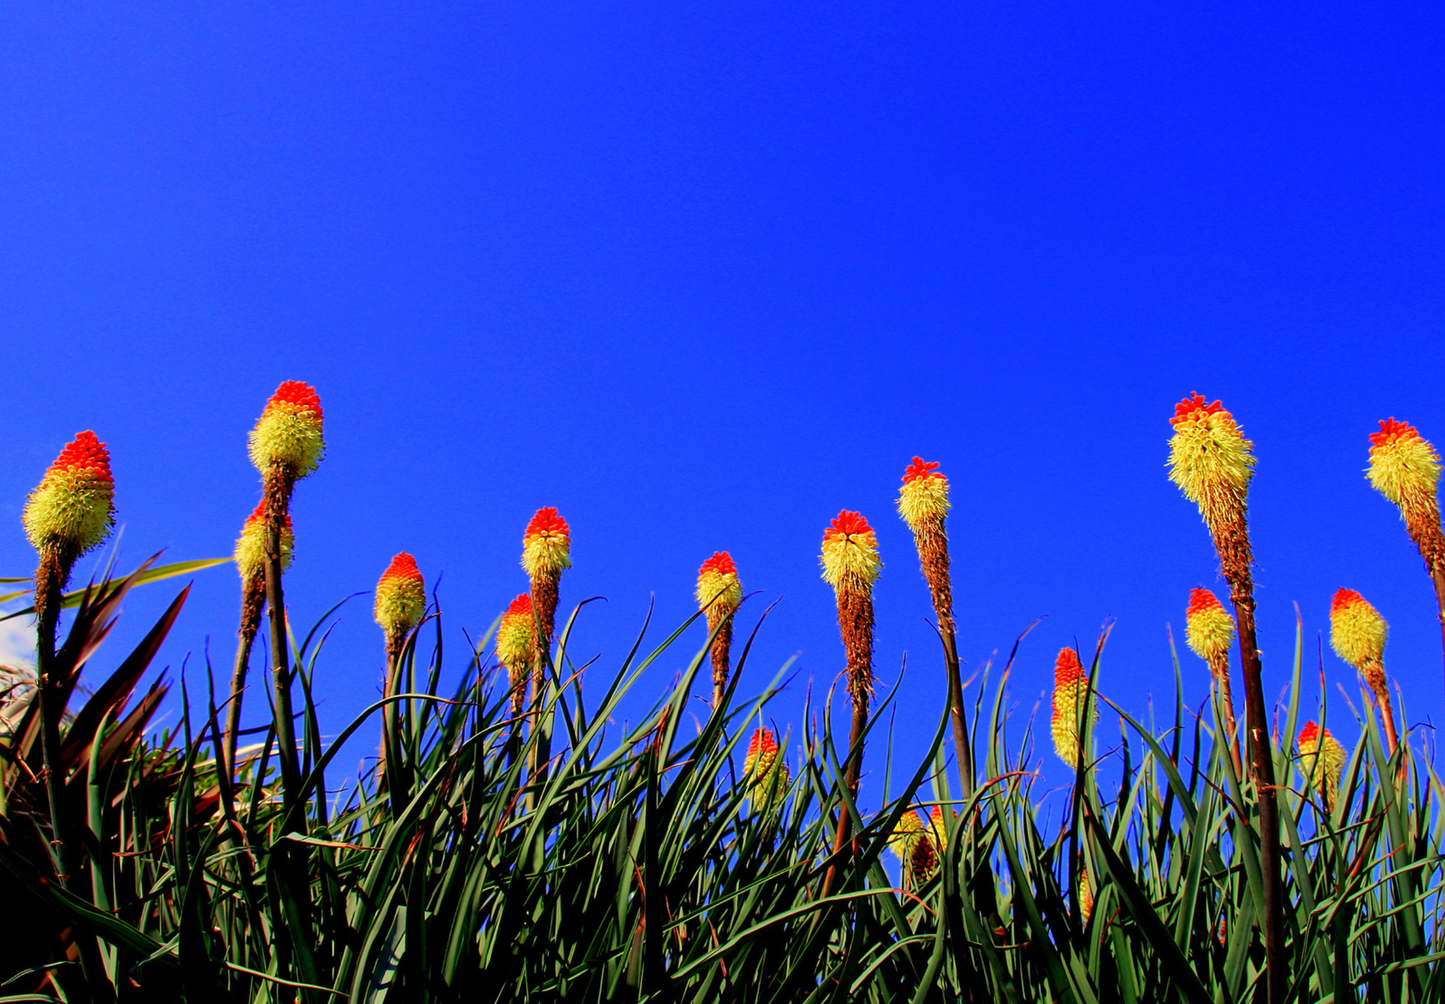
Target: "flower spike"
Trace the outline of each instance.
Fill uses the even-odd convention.
[[[83,431],[63,448],[27,501],[22,518],[28,538],[36,550],[58,549],[71,556],[71,561],[100,544],[114,526],[114,484],[107,450],[92,431]]]
[[[1382,719],[1388,752],[1393,753],[1398,743],[1387,679],[1383,663],[1384,650],[1388,633],[1388,623],[1363,596],[1354,590],[1340,588],[1332,598],[1330,614],[1331,622],[1331,645],[1338,656],[1353,667],[1363,676],[1371,691],[1373,701]]]
[[[695,593],[700,609],[705,611],[709,632],[714,637],[710,652],[713,674],[713,703],[715,708],[721,706],[730,674],[730,649],[732,634],[732,616],[742,602],[742,591],[735,564],[728,552],[715,552],[699,568]]]
[[[412,555],[405,551],[397,554],[379,579],[375,593],[374,616],[389,638],[402,639],[420,623],[425,613],[426,601],[424,580]]]
[[[883,567],[878,554],[878,545],[875,533],[864,517],[858,512],[843,509],[824,532],[821,558],[823,577],[837,592],[846,589],[871,590]]]
[[[318,395],[312,386],[300,381],[284,381],[268,401],[249,438],[250,455],[254,464],[263,475],[278,467],[284,469],[293,481],[307,476],[315,471],[324,454],[323,415]]]
[[[1065,647],[1057,655],[1055,671],[1055,688],[1053,692],[1051,730],[1057,755],[1070,767],[1078,769],[1082,740],[1080,723],[1088,689],[1088,679],[1083,669],[1078,653],[1073,648]],[[1097,701],[1091,703],[1091,723],[1098,720]]]
[[[524,532],[522,566],[530,577],[549,574],[556,575],[570,567],[570,531],[567,523],[554,507],[544,507],[535,513]]]
[[[1319,791],[1327,811],[1332,811],[1341,780],[1342,772],[1346,757],[1343,747],[1326,729],[1321,730],[1312,719],[1306,723],[1298,737],[1298,743],[1308,782]]]
[[[536,623],[530,594],[521,593],[510,603],[499,625],[496,642],[497,658],[508,671],[511,688],[511,705],[514,716],[520,714],[525,706],[528,675],[531,657],[536,643]]]
[[[1195,503],[1212,530],[1243,509],[1255,462],[1250,441],[1245,439],[1233,417],[1218,400],[1209,405],[1203,396],[1196,393],[1177,404],[1171,422],[1174,432],[1170,442],[1170,477],[1190,501]]]
[[[1220,725],[1226,739],[1237,773],[1243,769],[1238,750],[1236,718],[1232,700],[1232,690],[1229,666],[1229,650],[1235,637],[1235,622],[1211,590],[1196,588],[1191,592],[1186,614],[1186,643],[1191,650],[1208,664],[1215,685],[1219,692],[1222,717]]]
[[[780,748],[772,731],[765,728],[758,728],[753,734],[744,760],[744,775],[747,782],[749,798],[757,810],[765,810],[780,805],[790,783],[790,771],[785,761],[780,755]]]
[[[948,483],[946,476],[939,471],[940,463],[929,462],[915,456],[911,465],[906,468],[897,505],[900,514],[915,533],[922,526],[943,520],[949,512]]]

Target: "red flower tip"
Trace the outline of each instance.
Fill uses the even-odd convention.
[[[924,461],[921,457],[915,456],[912,463],[906,469],[903,478],[903,483],[907,484],[915,481],[933,478],[946,480],[946,476],[939,471],[940,463]]]
[[[1189,603],[1187,609],[1187,616],[1192,616],[1204,610],[1217,608],[1222,610],[1222,605],[1216,596],[1209,590],[1201,588],[1191,590]]]
[[[555,507],[545,507],[538,510],[530,520],[524,533],[524,539],[543,534],[550,534],[568,537],[570,531],[567,523],[559,514]]]
[[[1313,720],[1309,720],[1302,728],[1298,738],[1301,745],[1306,745],[1314,743],[1319,733],[1317,724]]]
[[[1084,680],[1084,671],[1078,653],[1070,647],[1064,647],[1058,654],[1055,670],[1055,683],[1058,687]]]
[[[841,511],[824,533],[825,540],[837,536],[849,536],[867,533],[871,533],[872,529],[860,512],[845,510]]]
[[[1421,439],[1420,435],[1415,427],[1407,423],[1398,421],[1391,417],[1379,421],[1380,431],[1369,435],[1372,449],[1392,443],[1399,440]]]
[[[268,401],[268,404],[291,404],[314,410],[319,418],[323,417],[319,396],[313,386],[301,381],[283,381]]]
[[[737,570],[734,562],[729,552],[715,552],[712,556],[704,561],[698,571],[699,576],[710,573],[721,574],[731,574],[735,575]]]
[[[532,601],[529,593],[521,593],[509,605],[503,618],[532,615]]]
[[[778,745],[772,731],[765,728],[758,728],[753,735],[746,756],[750,758],[760,753],[775,753],[778,749]]]
[[[406,552],[400,552],[394,558],[379,580],[379,585],[397,579],[409,579],[419,582],[424,580],[412,555]]]
[[[1208,403],[1203,395],[1195,393],[1176,404],[1174,417],[1170,420],[1173,425],[1191,419],[1196,412],[1202,412],[1207,415],[1223,412],[1227,417],[1229,413],[1223,408],[1222,401],[1216,400],[1212,404]]]
[[[104,443],[99,442],[95,432],[87,430],[77,434],[73,440],[65,446],[47,471],[47,475],[80,469],[90,469],[98,479],[113,486],[113,480],[109,462],[109,456]]]
[[[1331,615],[1343,609],[1358,604],[1367,603],[1362,595],[1356,591],[1342,587],[1333,596],[1331,602]]]

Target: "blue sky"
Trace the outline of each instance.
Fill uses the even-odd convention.
[[[563,581],[563,607],[597,594],[578,631],[578,652],[615,667],[654,596],[660,633],[689,614],[695,568],[714,549],[731,549],[754,600],[742,622],[781,597],[757,647],[749,692],[796,652],[796,679],[771,715],[796,729],[807,682],[826,688],[843,665],[831,600],[816,563],[822,529],[840,508],[859,509],[878,526],[885,568],[878,587],[877,675],[890,684],[907,653],[899,722],[933,728],[943,689],[926,590],[892,499],[912,454],[940,461],[954,483],[953,552],[961,653],[975,667],[1038,617],[1011,682],[1020,717],[1047,693],[1054,653],[1117,618],[1102,686],[1134,711],[1173,690],[1165,623],[1180,627],[1189,588],[1220,585],[1206,531],[1164,474],[1171,405],[1191,390],[1223,398],[1258,447],[1252,509],[1267,690],[1283,689],[1299,602],[1311,665],[1334,589],[1360,589],[1393,625],[1386,667],[1406,691],[1411,724],[1439,718],[1445,696],[1432,589],[1393,509],[1363,481],[1368,433],[1393,414],[1444,444],[1442,14],[1438,5],[1141,4],[613,4],[71,4],[14,4],[0,19],[0,324],[8,448],[0,452],[0,572],[25,575],[34,563],[18,522],[25,495],[69,436],[92,427],[112,448],[126,564],[164,548],[173,559],[224,555],[258,495],[244,435],[281,379],[315,383],[326,408],[329,456],[296,496],[297,561],[287,587],[294,620],[307,623],[344,595],[371,587],[393,553],[409,549],[440,593],[453,636],[483,630],[526,582],[518,565],[522,527],[537,506],[557,505],[573,526],[575,567]],[[326,723],[336,732],[377,690],[382,643],[364,597],[344,613],[318,679]],[[239,585],[226,568],[201,573],[163,662],[204,650],[229,664]],[[172,593],[163,585],[133,597],[108,663],[155,618]],[[1352,672],[1325,649],[1325,678],[1357,695]],[[1190,701],[1207,693],[1203,665],[1184,660]],[[682,650],[649,683],[661,689],[685,658]]]

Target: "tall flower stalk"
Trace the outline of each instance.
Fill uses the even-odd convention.
[[[300,776],[291,697],[291,670],[282,580],[284,551],[283,544],[295,482],[315,472],[324,454],[323,415],[318,395],[311,385],[298,381],[284,381],[271,396],[249,436],[249,455],[263,479],[265,598],[269,607],[273,682],[278,749],[283,783],[283,797],[289,807],[299,791]]]
[[[1238,746],[1238,733],[1232,694],[1229,665],[1229,651],[1236,635],[1234,621],[1211,590],[1196,587],[1191,592],[1186,614],[1186,642],[1189,648],[1207,663],[1215,687],[1219,695],[1219,707],[1224,720],[1220,723],[1237,775],[1242,775],[1242,763]]]
[[[824,532],[821,557],[824,579],[834,588],[840,632],[845,649],[847,689],[853,706],[848,752],[844,768],[844,783],[852,798],[856,800],[863,758],[863,740],[873,688],[872,656],[874,617],[872,590],[882,568],[875,532],[859,512],[842,510]],[[835,858],[849,846],[851,819],[847,805],[840,805],[833,850]],[[822,894],[825,898],[834,890],[840,873],[836,859],[826,873]]]
[[[61,681],[56,660],[55,634],[64,590],[77,559],[103,542],[114,526],[114,484],[107,450],[92,431],[83,431],[65,446],[29,496],[22,515],[23,529],[40,556],[34,578],[34,603],[37,625],[37,675],[43,768],[54,839],[59,842],[62,884],[73,864],[67,849],[73,844],[63,809],[64,771],[60,756]]]
[[[265,556],[265,503],[264,498],[245,520],[234,550],[234,560],[242,583],[242,597],[238,641],[222,745],[225,771],[234,776],[237,740],[250,653],[262,619],[266,595]],[[282,571],[288,569],[293,559],[294,536],[289,515],[282,526],[281,547]]]
[[[1393,755],[1398,745],[1397,733],[1388,683],[1383,664],[1384,649],[1388,634],[1388,623],[1363,596],[1354,590],[1340,588],[1333,597],[1331,603],[1331,644],[1337,655],[1359,672],[1366,682],[1384,730],[1388,754]]]
[[[733,631],[733,615],[741,604],[743,595],[735,564],[728,552],[715,552],[699,568],[695,594],[700,609],[705,612],[709,632],[713,637],[710,653],[713,681],[713,707],[721,707],[730,676],[730,649]]]
[[[392,698],[401,691],[401,669],[407,638],[423,619],[426,607],[425,583],[413,556],[406,552],[399,552],[380,577],[375,591],[374,618],[383,631],[385,639],[386,669],[383,691],[384,698]],[[387,786],[387,766],[389,760],[397,771],[401,767],[400,718],[397,702],[387,703],[383,711],[383,742],[377,777],[378,790]],[[394,800],[405,801],[408,787],[404,778],[390,784]]]
[[[529,774],[538,779],[545,775],[545,764],[551,754],[545,737],[537,734],[541,728],[546,670],[555,623],[561,573],[570,566],[570,528],[555,507],[543,507],[535,513],[524,532],[521,565],[530,578],[532,610],[536,622],[531,661],[531,729],[536,739],[532,746]]]
[[[1380,431],[1371,434],[1367,476],[1373,487],[1399,508],[1408,534],[1419,550],[1435,588],[1442,634],[1442,645],[1445,645],[1445,532],[1442,528],[1438,489],[1441,473],[1441,457],[1431,443],[1421,437],[1415,427],[1391,418],[1380,422]]]
[[[1211,534],[1234,607],[1246,700],[1246,729],[1249,737],[1250,771],[1259,808],[1263,924],[1266,944],[1267,998],[1271,1004],[1282,1004],[1286,989],[1287,960],[1285,955],[1279,818],[1271,739],[1256,634],[1252,573],[1252,552],[1247,526],[1247,495],[1255,461],[1251,445],[1220,401],[1209,403],[1197,393],[1177,404],[1171,423],[1174,431],[1170,443],[1170,478],[1198,508]]]
[[[945,655],[948,696],[962,796],[967,801],[973,791],[972,749],[963,702],[961,674],[952,605],[950,565],[946,521],[950,508],[948,480],[938,469],[940,465],[915,456],[905,471],[897,505],[898,511],[912,531],[923,574],[929,587]]]

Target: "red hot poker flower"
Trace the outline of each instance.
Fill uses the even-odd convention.
[[[424,580],[412,555],[403,551],[397,554],[380,578],[376,588],[374,613],[377,623],[391,636],[401,636],[412,630],[424,616],[426,604]]]
[[[83,431],[63,448],[27,501],[22,518],[29,541],[40,551],[48,547],[60,547],[70,551],[73,559],[100,544],[113,526],[114,508],[113,504],[114,484],[107,450],[92,431]]]

